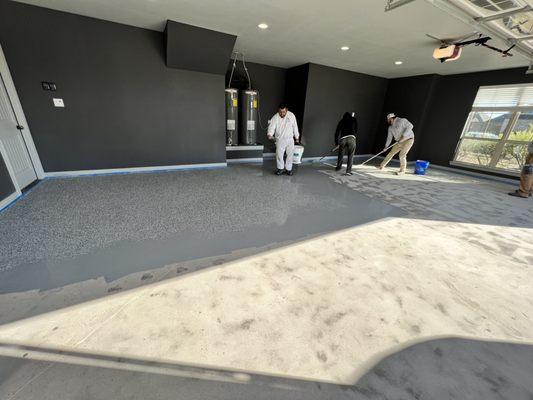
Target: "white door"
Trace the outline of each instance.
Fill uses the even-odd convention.
[[[23,189],[37,179],[36,174],[23,137],[20,129],[24,129],[24,127],[19,126],[11,103],[7,93],[4,81],[0,74],[0,139],[7,153],[8,161],[11,165],[19,188]]]

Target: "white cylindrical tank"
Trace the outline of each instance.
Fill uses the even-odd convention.
[[[238,145],[239,136],[238,135],[238,90],[236,89],[229,88],[225,89],[226,109],[226,145],[231,146]]]
[[[241,127],[240,144],[245,145],[255,145],[257,142],[258,110],[258,92],[254,90],[246,90],[242,92],[241,99]]]

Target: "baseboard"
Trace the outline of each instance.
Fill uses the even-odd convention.
[[[182,165],[159,166],[147,167],[136,167],[128,168],[106,169],[84,170],[49,172],[45,172],[45,178],[70,177],[82,176],[103,175],[118,174],[141,173],[175,171],[185,170],[208,169],[215,169],[227,167],[227,162],[221,163],[190,164]]]
[[[227,159],[227,164],[250,163],[261,163],[263,162],[263,158],[237,158],[235,159]]]
[[[13,193],[0,202],[0,212],[6,209],[7,208],[20,197],[20,194],[16,192]]]
[[[264,147],[263,145],[239,145],[235,146],[226,146],[226,151],[242,151],[259,150],[263,151]]]

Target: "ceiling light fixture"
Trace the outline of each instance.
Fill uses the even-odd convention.
[[[403,63],[403,61],[395,61],[395,65],[402,65]]]
[[[350,48],[347,46],[342,46],[340,49],[343,51],[348,51]]]
[[[268,24],[264,23],[260,23],[258,26],[258,28],[263,29],[263,30],[268,29],[269,25],[268,27]]]

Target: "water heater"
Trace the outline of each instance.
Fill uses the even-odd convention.
[[[226,108],[226,145],[231,146],[238,145],[238,90],[229,88],[225,90]]]
[[[258,92],[254,90],[246,90],[242,91],[241,100],[241,127],[240,144],[245,145],[255,145],[256,143],[258,124]]]

